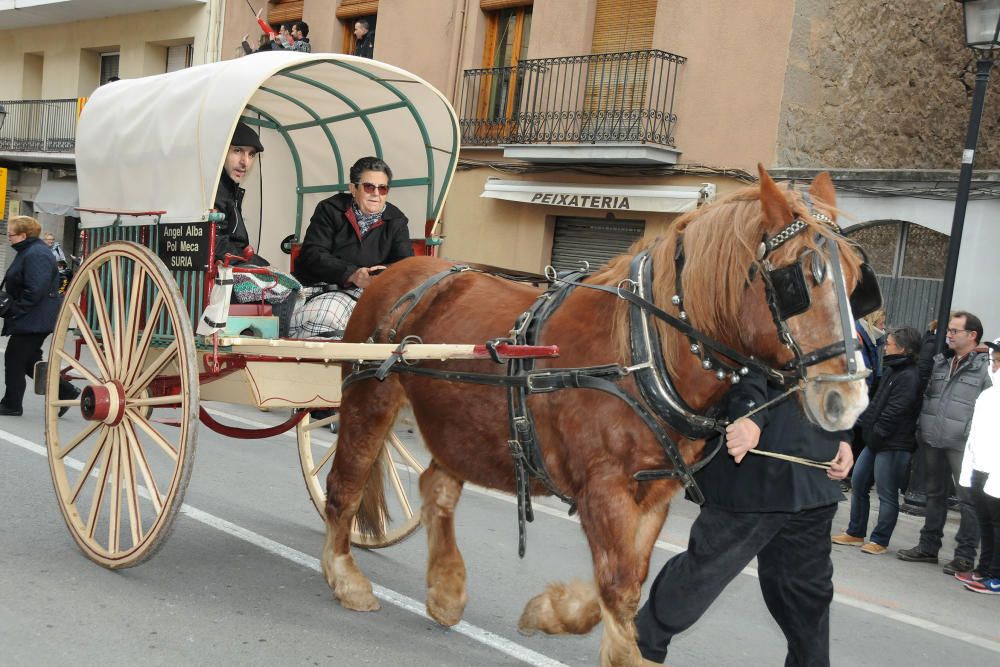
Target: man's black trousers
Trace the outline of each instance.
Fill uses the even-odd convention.
[[[786,666],[829,666],[829,606],[833,597],[831,547],[830,535],[836,504],[794,513],[738,513],[705,506],[691,528],[688,550],[670,560],[654,580],[649,598],[636,617],[640,649],[644,658],[663,663],[671,638],[694,624],[735,577],[757,556],[759,582],[766,605],[787,639]]]

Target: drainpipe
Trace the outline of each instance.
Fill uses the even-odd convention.
[[[448,83],[448,88],[445,92],[445,96],[452,102],[457,103],[456,95],[459,89],[459,82],[461,78],[460,66],[464,50],[464,39],[466,28],[466,18],[468,14],[468,4],[474,0],[455,0],[453,16],[458,25],[453,37],[449,54],[449,69],[453,74],[452,79]]]
[[[224,0],[210,0],[209,7],[209,24],[205,44],[205,51],[204,62],[209,63],[218,62],[221,58],[221,53],[224,17]]]

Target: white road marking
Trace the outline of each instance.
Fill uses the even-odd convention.
[[[321,574],[320,560],[238,525],[187,504],[182,504],[180,512],[187,517],[255,546],[269,553]],[[560,662],[487,630],[462,620],[451,630],[493,649],[529,664],[541,667],[566,667],[565,663]],[[423,603],[373,582],[373,593],[385,602],[430,620]],[[47,451],[45,447],[4,430],[0,430],[0,438],[40,456],[47,457]],[[82,471],[83,464],[70,457],[66,457],[67,466]]]

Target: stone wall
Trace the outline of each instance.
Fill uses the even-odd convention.
[[[975,56],[965,45],[961,6],[952,0],[797,0],[780,118],[776,156],[777,166],[796,167],[912,169],[958,169],[970,111],[975,75]],[[976,169],[1000,169],[1000,72],[994,71],[990,81],[978,146]]]

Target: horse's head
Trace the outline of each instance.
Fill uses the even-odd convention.
[[[770,319],[770,333],[757,331],[751,349],[767,349],[766,359],[782,371],[797,374],[804,380],[802,404],[810,420],[829,431],[850,428],[867,405],[866,371],[855,332],[852,294],[872,290],[874,276],[863,272],[861,257],[856,247],[842,236],[836,223],[836,199],[832,181],[826,171],[817,176],[810,185],[808,195],[776,185],[764,169],[759,166],[760,184],[761,237],[756,265],[758,276],[756,290],[766,305],[761,309],[759,300],[751,307],[757,321]],[[869,279],[859,290],[863,274]]]
[[[693,325],[710,336],[771,367],[773,378],[789,384],[803,382],[802,404],[809,419],[826,430],[850,429],[867,404],[866,372],[855,334],[851,298],[863,275],[869,278],[862,291],[872,288],[873,275],[862,270],[862,260],[856,247],[841,235],[836,224],[835,193],[828,173],[818,175],[806,194],[776,184],[760,166],[760,185],[735,194],[677,224],[683,238],[683,254],[687,259],[682,273],[683,303]]]

